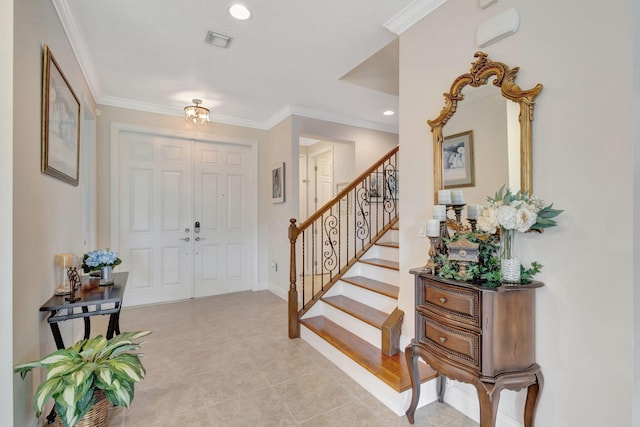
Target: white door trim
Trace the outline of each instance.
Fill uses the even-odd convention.
[[[253,243],[251,248],[252,258],[250,267],[251,273],[251,290],[258,290],[257,275],[258,243],[257,245],[258,203],[257,181],[258,183],[257,151],[258,141],[215,134],[205,134],[197,132],[167,129],[148,126],[136,125],[116,122],[112,122],[111,126],[110,143],[110,183],[111,187],[110,196],[110,249],[118,251],[120,247],[119,234],[120,236],[119,205],[120,171],[119,156],[119,136],[121,132],[137,132],[155,135],[195,140],[204,142],[219,143],[248,146],[251,150],[251,166],[254,173],[250,183],[252,195],[256,208],[252,214],[253,227],[251,234]]]

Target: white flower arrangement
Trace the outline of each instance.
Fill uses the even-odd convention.
[[[518,192],[514,194],[503,186],[496,194],[494,198],[488,198],[488,206],[483,208],[478,219],[477,225],[480,230],[492,234],[496,232],[498,228],[506,230],[516,230],[520,232],[526,232],[532,230],[539,230],[557,225],[553,218],[560,214],[562,210],[553,209],[553,204],[545,205],[544,201],[531,197],[526,193]]]
[[[98,270],[103,267],[111,266],[114,267],[118,265],[122,262],[118,256],[117,252],[110,251],[108,248],[104,250],[96,250],[89,252],[84,255],[83,260],[82,267],[84,272],[87,273],[91,271]]]

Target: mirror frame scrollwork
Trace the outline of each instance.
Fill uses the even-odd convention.
[[[544,86],[540,83],[531,89],[523,90],[514,82],[520,67],[510,68],[503,63],[490,61],[486,53],[479,51],[473,55],[477,60],[473,62],[469,73],[461,75],[454,80],[449,93],[444,93],[445,105],[436,119],[427,121],[431,128],[433,136],[434,172],[434,199],[437,204],[437,191],[444,188],[443,173],[443,128],[456,111],[458,103],[464,99],[462,89],[467,86],[478,87],[485,85],[491,77],[495,77],[492,84],[501,89],[502,96],[519,104],[520,108],[519,120],[520,124],[520,171],[521,191],[531,194],[533,190],[532,171],[532,124],[535,99]]]

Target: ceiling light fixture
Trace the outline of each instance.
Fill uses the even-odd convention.
[[[209,115],[210,111],[206,108],[201,106],[202,100],[198,99],[193,99],[192,101],[195,105],[188,106],[184,108],[185,114],[185,120],[192,123],[197,124],[204,124],[209,121]]]
[[[391,116],[395,114],[394,111],[390,110],[388,110],[383,112],[383,115],[387,116]]]
[[[246,20],[250,18],[251,17],[251,13],[248,8],[243,5],[239,4],[234,4],[229,8],[229,12],[232,17],[238,20]]]

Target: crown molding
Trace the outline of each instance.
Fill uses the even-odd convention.
[[[102,89],[90,54],[84,38],[75,18],[66,0],[52,0],[52,2],[78,62],[81,70],[86,80],[90,90],[96,102],[102,96]]]
[[[128,99],[104,95],[100,84],[99,79],[84,38],[70,7],[67,0],[51,0],[58,15],[96,104],[111,106],[181,117],[185,114],[182,108],[171,107]],[[398,134],[398,127],[313,109],[299,106],[287,105],[265,121],[257,121],[216,114],[210,114],[210,120],[217,123],[239,126],[263,130],[268,130],[287,117],[294,115],[348,125]],[[389,22],[393,21],[405,12],[414,10],[414,5],[420,3],[439,4],[430,9],[427,14],[447,0],[418,0],[406,8]],[[392,31],[386,23],[385,26]]]
[[[423,18],[428,15],[446,2],[448,0],[415,0],[383,25],[388,30],[397,35],[399,35]]]
[[[287,105],[271,117],[268,121],[268,128],[271,128],[284,119],[293,115],[347,125],[397,134],[398,134],[398,127],[393,125],[389,125],[342,115],[310,108],[292,105]]]
[[[110,96],[104,96],[96,101],[98,104],[135,110],[166,115],[180,117],[184,117],[184,111],[182,108],[172,107],[156,104],[143,102],[129,99]],[[210,114],[210,121],[218,123],[239,126],[264,130],[268,130],[267,123],[259,121],[242,119],[218,114]]]

